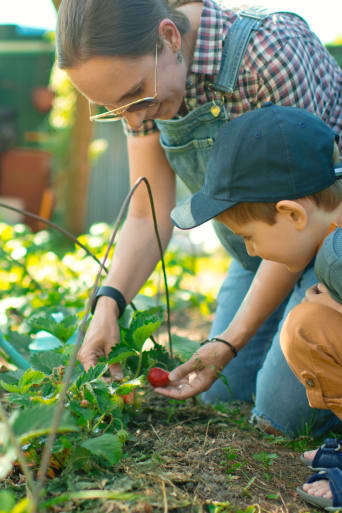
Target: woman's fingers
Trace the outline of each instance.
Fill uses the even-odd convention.
[[[173,381],[177,382],[185,378],[192,372],[196,369],[196,360],[194,356],[190,359],[190,360],[172,370],[169,375],[169,381],[171,381],[171,386]]]
[[[119,364],[121,363],[117,363],[109,366],[109,368],[111,376],[114,381],[121,381],[123,378],[124,377],[121,365]]]
[[[101,353],[99,353],[98,348],[92,348],[86,345],[83,345],[80,350],[78,354],[78,358],[80,362],[83,366],[86,371],[90,370],[89,369],[89,368],[94,367],[97,363],[99,356],[101,356]],[[103,351],[102,354],[103,356]]]

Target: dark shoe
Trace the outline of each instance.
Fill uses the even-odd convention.
[[[341,469],[337,468],[331,468],[312,475],[308,480],[307,483],[312,483],[319,480],[327,480],[329,483],[333,497],[332,499],[311,495],[304,491],[301,487],[297,487],[297,490],[302,499],[312,505],[321,507],[327,511],[336,511],[342,509],[342,473]]]
[[[322,470],[330,468],[338,468],[342,469],[342,456],[341,447],[342,441],[334,438],[326,438],[324,443],[317,451],[313,460],[310,460],[301,455],[300,458],[303,463],[313,470]]]

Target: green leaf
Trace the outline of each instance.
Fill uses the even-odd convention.
[[[114,466],[120,459],[122,454],[122,445],[118,436],[108,433],[106,433],[96,438],[92,438],[85,441],[80,444],[84,448],[85,448],[89,451],[96,456],[100,458],[104,458],[108,461]]]
[[[74,414],[78,417],[79,417],[85,421],[89,421],[93,419],[96,413],[95,411],[89,408],[85,408],[80,406],[80,404],[75,401],[71,401],[70,404],[70,408]]]
[[[112,387],[112,391],[116,393],[118,395],[127,395],[138,387],[143,385],[144,380],[143,376],[138,377],[138,378],[131,380],[116,387]]]
[[[127,358],[131,356],[135,356],[137,354],[133,351],[130,351],[126,349],[125,351],[122,351],[116,356],[107,360],[108,365],[113,365],[111,364],[119,363],[126,360]]]
[[[30,388],[34,385],[39,385],[47,376],[43,372],[32,369],[28,369],[19,380],[18,385],[21,393],[25,393],[30,390]]]
[[[76,383],[76,387],[79,388],[85,383],[89,383],[95,380],[100,378],[108,370],[108,365],[103,363],[98,363],[95,367],[91,367],[87,372],[84,372],[77,378]]]
[[[273,493],[266,495],[267,498],[275,500],[279,499],[280,495],[278,491],[277,493],[271,494]]]
[[[161,321],[156,321],[158,322],[151,322],[140,327],[135,330],[133,334],[133,339],[134,345],[140,352],[142,349],[143,345],[148,338],[157,330],[161,323]]]
[[[75,315],[67,315],[57,309],[52,307],[53,308],[43,308],[34,313],[29,319],[28,321],[31,327],[35,332],[40,331],[47,331],[56,337],[61,341],[65,343],[72,336],[76,329],[78,324],[78,317]]]
[[[143,311],[138,311],[134,312],[129,328],[127,335],[128,341],[134,347],[140,352],[144,343],[158,328],[163,321],[163,311],[162,307],[156,307]]]
[[[12,384],[17,384],[19,380],[24,373],[25,371],[21,369],[18,369],[14,371],[9,371],[1,374],[2,381]]]
[[[54,406],[38,405],[24,410],[16,411],[11,415],[10,420],[15,435],[18,439],[21,445],[31,439],[44,435],[50,432],[55,410]],[[73,418],[69,412],[64,411],[57,432],[79,431]]]
[[[4,491],[0,491],[0,505],[1,511],[3,511],[7,513],[10,513],[11,509],[13,508],[15,504],[15,500],[13,496],[9,491],[3,490]]]
[[[64,355],[54,350],[50,350],[52,351],[47,351],[41,352],[34,354],[30,357],[30,362],[33,368],[41,371],[47,374],[51,374],[52,370],[62,365],[66,365],[67,361],[67,357]]]
[[[6,399],[8,403],[27,407],[32,405],[29,395],[24,395],[20,393],[8,393]]]
[[[21,390],[20,389],[18,385],[16,385],[4,382],[3,380],[0,380],[0,385],[5,391],[13,393],[20,393]]]
[[[179,357],[183,361],[188,360],[200,347],[199,342],[194,341],[187,338],[183,337],[173,334],[172,338],[173,342],[173,349],[174,355]]]
[[[30,341],[31,343],[31,338],[27,335],[12,330],[8,327],[5,334],[6,338],[17,351],[25,358],[29,357],[29,348],[28,348]]]

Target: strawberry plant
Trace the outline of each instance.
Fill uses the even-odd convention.
[[[163,320],[163,309],[159,307],[127,314],[121,322],[121,342],[114,347],[107,361],[101,361],[86,373],[79,365],[75,367],[67,392],[63,417],[58,429],[59,435],[53,447],[53,456],[59,467],[72,466],[86,466],[90,468],[93,463],[104,466],[113,465],[119,461],[127,435],[126,426],[129,408],[123,398],[144,385],[144,375],[153,364],[160,363],[171,366],[171,362],[167,351],[156,342],[147,352],[143,350],[144,344],[160,325]],[[10,421],[19,445],[25,444],[25,449],[32,462],[39,462],[41,450],[50,427],[54,408],[58,401],[66,367],[73,346],[66,344],[76,329],[75,316],[67,315],[58,322],[51,308],[43,308],[32,314],[28,320],[32,333],[43,330],[59,340],[60,346],[53,350],[37,352],[30,357],[31,369],[11,371],[1,374],[0,385],[5,393],[4,402],[8,410],[14,409]],[[3,456],[1,478],[5,477],[10,471],[15,460],[15,454],[10,441],[3,435],[1,446]],[[108,375],[109,365],[118,362],[124,366],[125,378],[121,383],[108,383]],[[0,424],[3,434],[6,426]]]
[[[23,229],[23,240],[17,242],[14,228],[0,225],[1,251],[8,256],[6,271],[0,275],[7,295],[4,299],[6,312],[9,317],[4,338],[0,332],[0,346],[7,352],[3,355],[10,364],[13,357],[19,369],[2,373],[0,378],[3,400],[0,404],[0,455],[2,466],[0,478],[6,477],[18,462],[27,480],[29,499],[33,512],[37,512],[44,489],[46,475],[51,477],[67,468],[89,470],[93,467],[111,467],[120,460],[125,442],[128,436],[127,425],[129,414],[139,403],[137,389],[143,386],[145,376],[150,368],[159,365],[169,369],[175,367],[170,325],[170,305],[161,243],[155,221],[156,235],[161,254],[161,262],[165,288],[170,353],[151,337],[164,320],[163,309],[156,306],[141,312],[132,305],[133,311],[127,310],[120,322],[120,342],[112,350],[108,359],[100,358],[96,366],[86,372],[75,360],[86,329],[90,310],[89,287],[92,291],[98,286],[100,275],[111,252],[116,233],[131,196],[140,183],[144,181],[149,193],[154,220],[155,215],[150,187],[146,179],[142,177],[132,189],[124,204],[109,243],[104,243],[99,254],[102,262],[86,248],[86,241],[74,240],[91,258],[92,269],[88,258],[82,253],[83,268],[69,255],[64,255],[61,264],[56,253],[48,249],[50,236],[46,231],[32,236]],[[120,363],[126,376],[121,383],[110,383],[109,365]],[[150,336],[154,344],[145,349],[145,343]],[[29,467],[38,472],[36,483]],[[102,267],[94,270],[94,261]],[[85,302],[87,306],[85,313],[81,311]],[[35,254],[37,244],[43,246]],[[16,343],[15,349],[7,340]]]

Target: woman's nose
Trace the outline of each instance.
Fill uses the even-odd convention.
[[[142,110],[141,110],[133,112],[126,112],[124,113],[124,117],[129,125],[132,129],[136,130],[140,128],[145,118],[146,114],[146,109]]]

